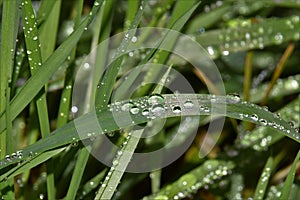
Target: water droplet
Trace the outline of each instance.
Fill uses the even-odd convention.
[[[256,114],[252,114],[250,118],[254,121],[257,121],[258,120],[258,116]]]
[[[114,160],[112,164],[115,166],[119,164],[119,161],[118,160]]]
[[[188,100],[184,102],[184,107],[189,109],[193,108],[194,104],[192,101]]]
[[[78,107],[76,106],[72,106],[71,109],[72,114],[73,113],[77,113],[78,111]]]
[[[259,121],[262,125],[266,126],[268,124],[266,120],[264,119],[260,119]]]
[[[136,106],[132,106],[130,109],[130,113],[133,114],[138,114],[139,112],[139,108]]]
[[[178,114],[182,112],[180,111],[182,111],[180,106],[176,105],[172,107],[172,111],[174,114]]]
[[[281,33],[277,33],[274,37],[275,43],[277,44],[281,44],[283,40],[283,35]]]
[[[159,104],[164,104],[164,100],[165,101],[163,96],[159,94],[154,94],[150,95],[150,96],[148,100],[148,103],[152,105]]]
[[[158,105],[154,105],[151,109],[151,110],[155,117],[156,116],[162,116],[165,112],[165,108],[160,104],[156,104]]]
[[[225,50],[221,53],[225,56],[228,56],[229,55],[229,51],[227,50]]]
[[[232,94],[228,94],[228,95],[230,98],[229,102],[232,103],[238,103],[240,100],[240,96],[236,93],[230,93]]]
[[[133,103],[129,102],[128,102],[124,104],[123,104],[121,108],[123,112],[124,111],[128,111],[133,107]]]
[[[135,36],[133,36],[131,40],[134,44],[137,40],[137,37]]]
[[[144,109],[142,112],[143,117],[144,116],[148,116],[149,114],[149,109]]]
[[[215,52],[212,46],[208,46],[207,49],[208,53],[212,56],[216,53]]]
[[[71,146],[74,147],[78,146],[78,142],[76,138],[72,138],[72,141]]]
[[[32,52],[29,50],[26,51],[29,56]]]

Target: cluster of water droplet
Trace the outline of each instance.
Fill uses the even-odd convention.
[[[189,196],[193,193],[197,192],[201,188],[208,189],[209,185],[212,185],[217,180],[232,173],[231,171],[233,167],[231,163],[220,161],[210,160],[205,162],[202,166],[194,170],[190,173],[184,175],[177,181],[173,185],[169,185],[165,188],[158,194],[150,199],[156,199],[160,198],[163,199],[165,198],[170,199],[170,198],[175,200],[184,198]],[[148,199],[146,196],[144,199]]]
[[[278,45],[285,41],[293,40],[296,41],[300,39],[299,25],[300,25],[300,16],[292,16],[285,19],[277,19],[277,21],[270,19],[268,23],[275,25],[261,25],[260,23],[254,24],[250,23],[246,23],[247,26],[230,28],[226,29],[219,33],[219,40],[220,46],[207,46],[207,51],[213,58],[221,55],[226,56],[231,52],[238,51],[242,49],[253,49],[257,48],[262,49],[267,45]],[[279,28],[275,27],[281,27]]]

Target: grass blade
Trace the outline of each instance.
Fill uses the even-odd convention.
[[[92,9],[92,10],[85,20],[82,21],[77,30],[74,31],[57,49],[43,64],[36,72],[35,75],[30,78],[25,84],[19,92],[11,101],[11,109],[12,111],[11,116],[13,120],[36,95],[44,85],[59,67],[66,59],[73,48],[76,45],[82,34],[94,18],[99,8],[103,1],[104,0],[96,0]],[[1,114],[0,123],[4,120],[3,114]],[[1,127],[0,132],[2,132],[5,128]],[[41,84],[36,84],[38,82]]]
[[[200,166],[196,168],[182,176],[177,180],[173,184],[167,185],[163,188],[157,193],[153,195],[143,198],[143,200],[154,199],[182,199],[189,196],[190,194],[194,193],[202,187],[210,185],[210,183],[223,177],[230,174],[230,172],[234,167],[234,163],[218,160],[208,160]]]
[[[278,131],[278,134],[282,134],[300,143],[300,134],[286,122],[272,113],[259,106],[243,101],[238,101],[233,97],[187,94],[178,94],[175,99],[173,95],[163,95],[164,101],[170,103],[170,105],[166,105],[165,115],[157,116],[150,112],[156,119],[173,117],[178,116],[209,115],[210,115],[211,103],[211,98],[214,98],[215,104],[214,115],[223,114],[221,110],[218,114],[218,107],[226,106],[227,111],[225,115],[231,118],[247,121],[260,125],[266,126]],[[77,123],[76,127],[88,131],[92,127],[94,123],[98,123],[102,127],[102,133],[99,129],[99,134],[105,133],[103,130],[109,132],[137,124],[144,123],[153,120],[148,116],[144,116],[140,113],[131,116],[133,120],[127,120],[122,122],[122,126],[116,124],[111,110],[116,111],[119,119],[125,119],[129,112],[121,110],[121,106],[129,102],[127,101],[122,101],[122,102],[114,104],[105,110],[95,113],[93,112],[76,119]],[[23,155],[22,159],[16,158],[12,159],[8,162],[4,160],[0,161],[0,172],[8,171],[9,166],[22,160],[30,159],[29,155],[33,152],[37,155],[52,149],[70,144],[80,138],[88,140],[89,136],[84,134],[79,137],[73,121],[66,125],[58,129],[48,136],[40,140],[36,143],[23,149],[22,154]],[[200,106],[200,114],[198,109],[185,109],[182,105],[182,109],[181,113],[173,113],[171,105],[186,101],[186,98],[193,102],[195,106],[197,101]],[[141,97],[130,101],[139,104],[138,108],[142,105],[151,110],[151,107],[148,101],[148,97]],[[6,177],[0,175],[0,182]],[[261,119],[265,120],[269,123],[261,123]],[[99,121],[95,121],[96,113]],[[203,108],[206,111],[202,111]]]
[[[280,200],[285,200],[289,198],[290,193],[295,176],[296,172],[296,167],[298,162],[300,158],[300,151],[298,151],[297,155],[293,163],[290,171],[288,176],[285,181],[284,185],[280,198]]]
[[[273,157],[269,157],[266,163],[259,180],[258,184],[257,184],[254,196],[254,199],[260,200],[264,197],[268,184],[272,171],[273,167]]]

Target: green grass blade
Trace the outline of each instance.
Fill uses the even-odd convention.
[[[123,56],[120,56],[122,52],[126,50],[131,41],[131,40],[135,33],[135,31],[140,22],[145,6],[146,1],[142,0],[140,6],[135,16],[134,20],[133,20],[129,29],[125,36],[120,45],[120,47],[114,56],[116,59],[112,64],[107,70],[104,75],[99,86],[98,91],[96,95],[95,107],[98,108],[102,108],[106,106],[111,95],[113,88],[115,82],[119,71],[121,67],[122,59],[123,61]]]
[[[199,6],[200,2],[194,5],[194,1],[188,1],[188,4],[187,2],[177,1],[176,7],[175,5],[174,15],[174,17],[172,13],[172,18],[169,23],[170,29],[174,30],[175,31],[180,31],[191,16],[198,6]],[[178,38],[178,34],[174,34],[174,32],[170,32],[172,33],[167,33],[163,39],[160,45],[169,50],[172,50]],[[155,51],[154,60],[154,64],[155,63],[165,64],[168,58],[169,58],[170,52],[162,51]],[[154,70],[150,68],[148,72],[147,71],[148,75],[143,81],[145,82],[141,84],[141,85],[145,85],[144,83],[146,83],[153,82],[156,77],[158,76],[159,72]],[[146,86],[142,88],[139,92],[142,95],[146,95],[150,88]],[[184,6],[184,10],[187,10],[183,15],[179,13],[180,11],[180,7],[182,3],[187,4]],[[150,54],[154,53],[154,52],[150,52]],[[189,9],[186,8],[188,7]]]
[[[127,154],[123,154],[116,158],[113,162],[117,162],[116,164],[114,163],[105,179],[104,182],[99,189],[96,195],[95,199],[111,199],[121,179],[139,141],[140,136],[143,132],[142,130],[133,131],[135,135],[136,133],[136,137],[129,137],[127,142],[123,146],[121,151],[123,151]],[[101,107],[106,106],[113,88],[113,84],[112,83],[116,81],[117,76],[120,69],[123,56],[117,59],[116,64],[111,66],[105,74],[103,79],[101,83],[100,92],[97,94],[96,107]],[[120,52],[125,51],[135,33],[135,29],[136,29],[141,20],[142,15],[147,1],[142,0],[140,6],[135,15],[131,23],[129,30],[126,34],[125,37],[120,46],[121,49],[119,49]]]
[[[72,65],[68,67],[65,74],[64,86],[61,97],[58,114],[57,121],[57,127],[61,127],[62,125],[66,124],[68,120],[68,116],[70,108],[72,91],[73,83],[74,62],[75,58],[76,50],[76,46],[75,45],[70,54],[69,64]],[[76,5],[76,11],[77,15],[75,19],[74,26],[74,30],[76,30],[80,24],[82,8],[83,6],[83,1],[79,0]]]
[[[209,186],[212,182],[230,174],[230,171],[234,168],[234,164],[232,162],[228,162],[219,160],[208,160],[200,166],[185,174],[179,178],[179,179],[163,188],[157,193],[153,195],[143,198],[143,200],[154,199],[182,199],[197,191],[205,186]]]
[[[95,200],[100,199],[111,199],[128,165],[136,148],[140,138],[143,132],[143,129],[139,130],[134,131],[135,136],[129,135],[128,135],[122,146],[123,146],[121,150],[121,155],[117,155],[112,164],[112,166],[96,195]]]
[[[0,98],[0,113],[4,112],[6,108],[6,100],[11,98],[10,97],[6,98],[8,88],[7,87],[7,83],[11,83],[12,75],[12,71],[14,63],[14,59],[17,32],[19,23],[19,12],[18,5],[19,1],[3,1],[3,9],[1,25],[1,36],[0,59],[0,94],[2,98]],[[2,133],[6,125],[5,118],[2,119],[4,120],[0,120],[0,147],[2,151],[0,151],[0,158],[4,158],[7,150],[6,144],[6,140],[12,140],[10,133]]]
[[[262,151],[268,147],[269,146],[275,143],[281,139],[285,137],[284,136],[280,134],[278,134],[271,129],[266,127],[260,127],[255,129],[245,136],[241,142],[242,147],[251,147],[255,150],[258,151]],[[280,109],[278,112],[281,118],[288,122],[293,122],[293,126],[295,127],[299,127],[300,126],[300,122],[299,115],[295,115],[295,113],[299,112],[300,108],[300,96],[294,100],[287,105]]]
[[[248,26],[240,26],[219,30],[208,31],[202,34],[196,36],[196,41],[205,47],[208,51],[212,58],[216,58],[222,55],[227,55],[233,52],[255,49],[261,49],[268,46],[275,45],[279,45],[291,41],[299,41],[300,37],[299,30],[300,32],[300,16],[291,16],[286,18],[274,19],[266,19],[253,24],[250,23]]]
[[[298,151],[297,155],[293,163],[290,171],[288,176],[285,181],[284,185],[280,198],[280,200],[285,200],[289,198],[290,193],[295,176],[296,172],[296,167],[298,162],[300,158],[300,151]]]
[[[18,6],[19,2],[18,0],[14,1],[5,0],[3,3],[3,9],[1,15],[2,20],[1,24],[0,57],[0,96],[1,94],[0,103],[0,114],[5,110],[9,110],[4,116],[3,120],[0,120],[0,129],[5,128],[8,130],[4,131],[0,130],[0,159],[4,158],[6,154],[10,154],[14,151],[12,142],[13,142],[12,126],[11,117],[11,109],[9,105],[11,89],[12,77],[12,71],[14,63],[14,59],[16,44],[16,39],[19,23],[19,11]],[[0,186],[0,194],[3,198],[10,199],[14,199],[14,181],[13,176]]]
[[[268,184],[272,171],[273,167],[273,157],[269,157],[266,163],[259,180],[258,184],[257,184],[254,196],[254,199],[260,200],[264,197]]]
[[[34,11],[32,5],[31,0],[22,0],[22,16],[23,20],[24,28],[25,41],[31,74],[34,75],[35,73],[42,64],[42,56],[40,46],[38,29],[37,28],[37,23],[35,17]],[[35,102],[36,102],[39,121],[40,128],[42,136],[43,137],[47,136],[50,132],[50,127],[48,114],[45,87],[40,92],[36,98]],[[47,191],[48,199],[55,199],[55,189],[54,176],[52,168],[53,168],[51,161],[47,162]],[[47,42],[51,43],[51,40]],[[45,51],[48,49],[46,47]],[[49,54],[49,49],[47,53]]]
[[[233,97],[217,96],[196,94],[178,94],[175,99],[173,95],[163,95],[164,101],[169,103],[168,105],[162,104],[167,108],[162,116],[157,116],[150,112],[156,119],[173,117],[177,116],[210,115],[211,103],[211,99],[213,98],[216,106],[214,107],[215,115],[222,114],[223,106],[226,106],[227,112],[224,114],[228,117],[254,123],[258,125],[266,126],[279,131],[279,133],[289,137],[299,143],[300,141],[300,134],[285,121],[261,107],[244,101],[237,101],[237,99]],[[124,121],[121,127],[115,122],[114,117],[110,109],[117,111],[113,114],[121,118],[118,119],[125,119],[129,112],[121,110],[121,106],[129,102],[124,100],[123,102],[111,105],[106,109],[96,113],[92,112],[76,119],[76,127],[87,131],[98,121],[102,129],[109,132],[130,126],[147,122],[152,119],[148,116],[143,116],[140,112],[134,115],[131,115],[132,119]],[[22,160],[30,159],[29,155],[33,152],[38,155],[48,150],[67,145],[79,139],[87,139],[90,137],[84,134],[79,137],[75,127],[74,122],[71,122],[58,129],[48,136],[40,140],[34,144],[23,149],[22,154],[23,155],[22,159],[16,158],[12,159],[8,162],[4,160],[0,161],[0,172],[4,172],[8,170],[8,167]],[[188,99],[193,102],[195,102],[194,105],[200,104],[200,108],[186,109],[182,107],[181,113],[173,113],[171,105],[180,102],[184,102]],[[151,106],[148,101],[148,97],[142,97],[140,98],[130,100],[133,104],[138,103],[138,107],[140,111],[144,109],[139,106],[144,106],[151,109]],[[261,123],[261,119],[263,119],[268,123]],[[0,182],[5,178],[0,175]],[[104,132],[99,130],[99,134],[103,134]],[[99,121],[95,120],[96,114]],[[221,106],[220,110],[217,108]]]
[[[101,0],[96,0],[92,9],[92,10],[85,20],[83,20],[78,29],[73,32],[56,50],[43,64],[36,72],[35,75],[30,78],[25,84],[19,92],[11,101],[11,109],[12,111],[11,116],[13,120],[36,95],[43,86],[50,78],[59,67],[66,59],[73,48],[75,46],[88,25],[89,25],[95,16],[99,8],[103,1]],[[1,123],[4,119],[2,113],[0,120]],[[4,130],[3,126],[0,130],[0,132]],[[38,82],[39,84],[35,84]]]
[[[225,13],[226,13],[231,9],[231,5],[229,5],[225,3],[223,3],[223,6],[215,9],[213,12],[211,12],[200,14],[189,23],[187,28],[186,33],[191,34],[199,33],[201,28],[206,28],[211,26],[214,24],[223,17]]]
[[[232,174],[230,178],[231,180],[231,184],[230,191],[228,195],[228,199],[242,199],[242,194],[244,187],[244,182],[243,177],[242,175],[238,173],[239,174]]]
[[[31,159],[22,163],[20,163],[20,165],[14,168],[14,169],[9,175],[9,177],[13,177],[19,174],[24,172],[25,171],[29,170],[38,165],[48,160],[59,153],[63,151],[66,148],[58,148],[60,149],[55,149],[48,151],[44,152],[44,153],[39,155],[35,157],[34,156],[32,152],[30,155],[30,157],[34,157],[35,158]],[[1,174],[1,176],[5,177],[6,175],[7,177],[8,173],[3,173],[5,174]]]

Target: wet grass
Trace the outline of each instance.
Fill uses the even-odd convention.
[[[3,199],[216,199],[297,199],[300,193],[299,176],[300,77],[299,73],[300,5],[296,0],[239,1],[235,0],[214,1],[130,0],[92,1],[74,0],[61,1],[0,0],[1,15],[0,80],[0,195]],[[166,146],[171,149],[184,144],[188,148],[168,166],[160,167],[164,157],[154,156],[138,164],[139,169],[153,166],[146,172],[136,171],[135,153],[152,152]],[[209,125],[225,120],[220,134]],[[181,77],[188,81],[192,89],[181,90]],[[103,41],[121,32],[110,44]],[[172,84],[180,82],[177,92],[171,90]],[[105,148],[108,141],[116,145],[116,149]],[[189,40],[202,46],[198,52]],[[147,49],[135,49],[150,43],[154,45]],[[152,31],[143,27],[170,28]],[[98,161],[108,160],[110,167]],[[174,53],[185,55],[185,60]],[[201,68],[195,68],[195,64],[200,63]],[[188,38],[175,31],[187,34]],[[148,133],[153,136],[144,138]]]

